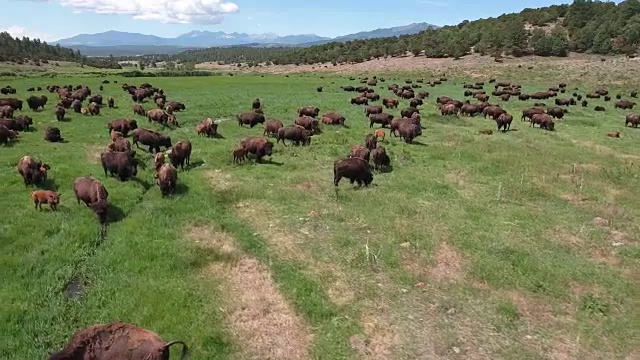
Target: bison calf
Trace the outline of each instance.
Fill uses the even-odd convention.
[[[35,205],[35,209],[42,210],[42,204],[49,204],[51,211],[57,211],[57,206],[59,203],[60,194],[49,190],[40,190],[32,192],[31,196],[33,201]]]

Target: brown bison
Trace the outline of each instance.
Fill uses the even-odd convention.
[[[265,138],[261,137],[247,137],[242,139],[240,145],[249,153],[255,155],[257,162],[261,162],[264,156],[271,156],[274,145],[272,142]]]
[[[512,115],[511,115],[507,113],[502,113],[504,114],[499,115],[497,119],[495,120],[499,131],[503,128],[503,132],[509,131],[511,123],[513,119]]]
[[[47,172],[50,168],[48,164],[42,162],[29,156],[23,156],[19,161],[16,168],[18,172],[23,178],[25,185],[30,185],[42,183],[46,182],[47,178]]]
[[[498,106],[487,106],[483,111],[483,115],[485,119],[488,116],[495,120],[502,114],[507,112],[505,110]]]
[[[375,171],[379,171],[390,166],[390,159],[386,152],[385,148],[379,144],[377,144],[377,147],[371,151],[371,155],[373,162]]]
[[[285,147],[286,145],[285,140],[289,140],[293,144],[298,145],[302,144],[303,146],[310,145],[311,139],[311,132],[303,127],[298,125],[292,125],[290,126],[286,126],[279,129],[276,135],[276,144],[281,141]]]
[[[367,134],[365,137],[365,141],[364,141],[366,149],[372,150],[376,148],[377,144],[377,137],[373,134]]]
[[[110,133],[110,137],[112,140],[112,142],[115,142],[117,138],[122,138],[124,137],[123,133],[115,130],[112,130]]]
[[[175,192],[176,187],[177,183],[177,169],[172,163],[166,163],[161,165],[161,166],[154,176],[157,180],[157,183],[161,191],[163,197],[171,193]]]
[[[35,205],[35,209],[42,210],[42,204],[46,204],[49,205],[52,211],[57,211],[57,206],[59,203],[60,194],[57,194],[56,192],[48,190],[39,190],[32,192],[31,197]]]
[[[196,126],[196,131],[197,135],[205,135],[208,137],[212,137],[217,135],[217,132],[218,124],[214,122],[211,118],[207,118],[200,123]]]
[[[521,122],[522,121],[528,120],[531,121],[533,115],[538,114],[544,114],[545,112],[543,109],[539,108],[532,108],[524,110],[522,112]]]
[[[183,103],[175,101],[168,101],[170,102],[166,102],[166,107],[170,107],[175,111],[177,112],[186,110],[186,106]]]
[[[172,147],[171,138],[155,131],[141,128],[138,128],[132,131],[133,135],[132,137],[134,145],[139,148],[138,142],[144,145],[149,146],[149,152],[159,152],[161,146],[167,148]]]
[[[4,144],[5,146],[10,140],[12,141],[16,139],[17,135],[18,134],[14,131],[9,129],[5,126],[0,124],[0,143]]]
[[[108,216],[108,204],[107,199],[109,194],[103,185],[99,180],[92,177],[79,177],[74,182],[74,191],[78,204],[82,200],[86,205],[92,209],[99,219],[100,224],[106,224]]]
[[[404,140],[407,144],[411,144],[416,137],[422,135],[422,130],[419,126],[412,122],[407,121],[400,123],[398,129],[399,137]]]
[[[15,117],[15,121],[18,123],[21,128],[22,129],[18,131],[29,131],[31,126],[33,125],[33,119],[26,115],[22,115],[22,114]]]
[[[71,103],[71,108],[73,108],[74,112],[79,113],[81,112],[82,105],[82,101],[78,100],[73,100],[72,105]]]
[[[318,121],[308,116],[302,116],[295,119],[294,124],[300,126],[309,131],[313,134],[316,134],[320,132],[319,124]]]
[[[55,112],[55,114],[57,121],[64,121],[65,111],[64,107],[58,106],[57,105]]]
[[[94,325],[78,331],[71,338],[65,348],[51,355],[48,360],[114,360],[118,359],[137,360],[170,360],[170,347],[175,344],[182,344],[181,360],[185,360],[189,349],[183,341],[175,341],[166,343],[154,332],[129,324],[118,322],[116,323]]]
[[[373,105],[371,106],[366,106],[364,110],[365,117],[366,116],[368,117],[372,114],[379,114],[383,112],[383,110],[382,106]]]
[[[362,96],[358,96],[358,97],[351,98],[350,102],[351,104],[360,105],[368,105],[368,100],[366,97]]]
[[[546,113],[552,117],[557,119],[561,119],[563,118],[565,114],[565,110],[559,107],[555,107],[548,109]]]
[[[159,152],[155,154],[154,159],[154,168],[156,172],[157,173],[160,168],[164,163],[165,165],[165,154],[161,152]]]
[[[192,145],[190,141],[184,140],[176,143],[167,153],[168,156],[172,165],[177,168],[179,164],[182,170],[184,170],[184,165],[190,166],[190,158],[192,150]]]
[[[105,176],[106,176],[108,171],[112,177],[113,176],[117,175],[121,181],[126,181],[127,179],[134,178],[137,174],[137,161],[130,152],[106,152],[101,154],[101,161]]]
[[[0,117],[11,118],[13,118],[14,113],[14,109],[10,106],[9,105],[5,105],[0,107]]]
[[[238,164],[242,162],[246,159],[247,152],[245,148],[241,146],[239,146],[234,149],[232,153],[233,155],[233,163]]]
[[[166,112],[161,109],[154,109],[147,111],[147,117],[149,122],[156,122],[164,126],[166,126],[169,122],[169,118],[170,114]]]
[[[419,114],[419,110],[414,107],[408,107],[410,108],[403,109],[401,112],[401,116],[405,118],[410,118],[415,114]]]
[[[597,106],[594,109],[594,111],[601,112],[603,112],[607,110],[602,106]]]
[[[361,145],[354,145],[351,150],[350,157],[354,157],[362,159],[368,162],[369,162],[370,158],[370,150],[367,148]]]
[[[620,138],[620,132],[609,132],[611,133],[607,133],[607,137],[616,138]]]
[[[393,116],[391,114],[385,113],[379,113],[377,114],[373,114],[369,115],[370,124],[370,128],[372,128],[374,124],[379,124],[383,127],[387,127],[391,122],[393,120]]]
[[[89,114],[93,116],[94,115],[99,115],[100,113],[100,108],[98,104],[94,102],[93,102],[89,104],[88,109]]]
[[[349,179],[351,184],[355,182],[357,183],[359,188],[363,184],[368,187],[373,180],[373,175],[371,171],[371,168],[367,161],[357,157],[350,157],[352,158],[341,159],[334,162],[334,186],[338,186],[340,180],[344,177]]]
[[[392,108],[397,108],[399,104],[399,101],[395,99],[391,98],[385,98],[382,100],[383,106],[385,106],[387,109]]]
[[[108,127],[109,132],[113,131],[117,131],[121,133],[126,137],[130,131],[132,131],[138,128],[136,120],[126,119],[117,119],[109,122]]]
[[[449,115],[457,115],[460,109],[455,104],[451,103],[447,103],[443,105],[442,105],[440,109],[441,113],[442,116]]]
[[[253,110],[257,109],[261,109],[261,103],[259,99],[257,97],[252,103],[251,109],[252,108]]]
[[[146,116],[147,114],[147,113],[141,104],[134,104],[133,107],[133,113],[136,115],[142,116]]]
[[[44,135],[44,140],[45,140],[49,142],[62,142],[63,140],[62,136],[61,135],[60,129],[56,127],[49,127],[49,126],[45,128]]]
[[[615,102],[614,106],[615,108],[626,109],[633,109],[633,108],[636,104],[637,103],[626,100],[619,100]]]
[[[376,139],[380,139],[380,140],[384,141],[384,140],[386,136],[385,132],[381,129],[377,129],[374,133],[374,137],[375,135]]]
[[[159,97],[154,100],[154,101],[156,105],[159,109],[164,109],[166,106],[166,100],[164,98],[160,97]]]
[[[107,101],[108,107],[111,108],[115,108],[115,99],[114,101],[113,97],[109,97]]]
[[[247,125],[251,128],[258,124],[262,124],[265,122],[265,118],[263,114],[254,112],[255,111],[249,111],[251,112],[246,112],[238,115],[236,116],[239,126]]]
[[[460,114],[463,115],[470,116],[474,116],[482,112],[482,110],[480,106],[476,104],[464,104],[460,109]]]
[[[321,119],[322,123],[329,125],[339,125],[343,126],[345,122],[345,117],[342,115],[336,112],[330,112],[322,115]]]
[[[46,104],[48,99],[45,95],[40,95],[42,96],[31,96],[26,99],[27,104],[30,109],[34,111],[38,110],[43,109]]]
[[[279,120],[272,119],[272,120],[267,121],[264,126],[264,130],[263,135],[268,136],[277,136],[278,130],[284,126],[282,122]]]
[[[4,98],[0,99],[0,106],[4,106],[6,105],[10,106],[15,110],[22,110],[23,101],[15,98]]]
[[[298,114],[300,117],[305,116],[313,117],[313,118],[317,117],[320,111],[320,109],[316,107],[310,106],[305,106],[307,107],[302,107],[298,109]]]
[[[628,126],[630,123],[633,127],[637,128],[640,123],[640,116],[639,114],[631,113],[633,114],[628,114],[625,119],[625,126]]]
[[[550,130],[548,131],[553,131],[555,125],[551,118],[548,114],[534,114],[531,119],[530,127],[535,127],[536,124],[540,126],[541,129]]]

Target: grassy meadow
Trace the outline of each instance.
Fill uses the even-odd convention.
[[[334,190],[332,164],[372,132],[361,107],[348,104],[354,93],[343,92],[338,86],[358,83],[332,74],[244,75],[230,77],[162,78],[74,77],[3,79],[2,83],[17,88],[20,100],[29,97],[28,86],[84,84],[105,97],[114,96],[118,109],[103,108],[100,116],[84,117],[69,110],[65,122],[56,122],[53,111],[55,95],[44,92],[50,99],[43,112],[21,111],[34,118],[35,131],[21,133],[17,142],[0,148],[0,205],[4,213],[0,226],[0,268],[3,280],[0,301],[0,359],[41,359],[62,347],[75,330],[92,324],[123,320],[155,331],[166,341],[182,339],[191,346],[192,359],[629,359],[639,356],[640,206],[640,130],[623,127],[627,111],[613,110],[613,104],[591,99],[588,109],[573,105],[554,133],[532,128],[519,115],[535,101],[489,99],[515,115],[510,133],[495,133],[495,122],[478,117],[443,117],[436,113],[435,98],[445,94],[462,100],[464,78],[455,78],[436,88],[424,87],[432,95],[421,109],[423,133],[412,146],[388,135],[383,143],[391,157],[393,172],[374,175],[373,186],[356,190],[345,180]],[[152,177],[152,156],[141,148],[136,155],[146,164],[135,181],[122,182],[104,175],[98,158],[109,141],[107,121],[124,117],[137,119],[140,126],[168,133],[173,142],[189,139],[193,144],[190,169],[180,172],[178,193],[163,199]],[[266,117],[293,123],[298,106],[317,105],[323,113],[332,109],[345,115],[348,127],[325,127],[308,148],[277,145],[270,163],[232,165],[231,150],[245,136],[263,134],[261,124],[251,129],[237,126],[234,115],[248,110],[254,98],[261,98]],[[133,115],[131,97],[119,87],[126,82],[137,85],[147,82],[164,89],[169,99],[186,103],[187,110],[176,115],[182,127],[168,130]],[[25,187],[15,167],[22,155],[30,155],[50,164],[51,186],[62,194],[59,212],[35,211],[29,195],[35,188]],[[73,180],[88,174],[102,179],[117,214],[103,241],[93,212],[74,200]],[[541,82],[524,68],[508,79],[522,84],[524,92],[542,91],[562,80],[552,76]],[[196,137],[194,126],[206,117],[222,120],[219,139]],[[41,138],[46,125],[59,126],[66,143],[47,143]],[[383,97],[393,96],[386,88],[391,83],[404,84],[405,76],[389,75],[376,91]],[[583,77],[579,93],[591,92],[597,84]],[[609,88],[612,94],[632,89],[628,83]],[[610,131],[621,131],[621,139],[606,138]],[[607,112],[595,113],[594,105],[605,105]],[[105,78],[111,81],[102,92],[97,90]],[[481,129],[494,129],[494,135],[479,135]],[[80,293],[70,297],[69,282]],[[569,83],[568,98],[577,85]],[[404,99],[395,115],[409,103]]]

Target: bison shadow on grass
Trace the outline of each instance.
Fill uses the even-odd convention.
[[[106,206],[108,206],[107,220],[105,224],[106,225],[108,225],[120,222],[126,218],[127,214],[118,206],[112,203],[110,203]]]

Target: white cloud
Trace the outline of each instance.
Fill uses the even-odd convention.
[[[31,39],[35,39],[37,38],[43,41],[51,41],[53,37],[49,34],[36,31],[19,26],[11,26],[8,28],[0,30],[0,32],[8,32],[11,36],[21,38],[26,36]]]
[[[130,15],[135,19],[159,21],[165,23],[183,23],[216,24],[222,22],[224,14],[234,13],[239,11],[239,7],[234,3],[223,0],[58,0],[62,6],[70,8],[75,12],[93,12],[101,14],[113,14]]]

